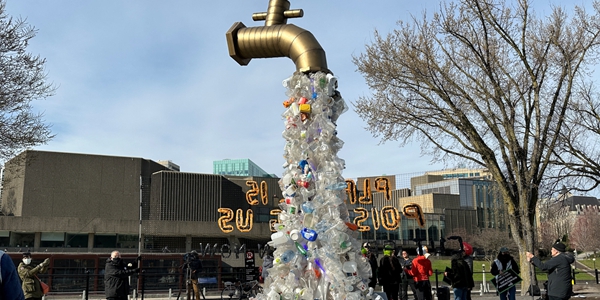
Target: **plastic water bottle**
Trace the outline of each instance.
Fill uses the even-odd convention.
[[[295,255],[295,251],[291,250],[287,250],[282,254],[281,258],[282,262],[286,264],[292,261],[296,254]]]

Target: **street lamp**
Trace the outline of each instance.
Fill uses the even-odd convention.
[[[595,264],[596,258],[591,259],[593,260],[594,268],[595,271],[596,269],[596,265]]]

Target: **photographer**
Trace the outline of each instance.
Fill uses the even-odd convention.
[[[198,284],[198,276],[202,271],[203,268],[201,260],[199,258],[197,251],[193,250],[191,252],[186,254],[184,257],[185,262],[183,268],[186,272],[186,278],[188,286],[187,295],[188,299],[190,299],[190,293],[189,286],[191,282],[194,293],[195,299],[198,300],[200,299],[200,296]]]
[[[41,263],[38,265],[32,264],[31,252],[27,251],[29,252],[23,253],[23,261],[19,264],[18,269],[18,274],[21,279],[22,283],[22,288],[24,296],[26,300],[41,300],[44,296],[40,282],[39,277],[38,279],[37,274],[44,273],[46,272],[51,261],[47,258]]]
[[[104,278],[105,284],[105,291],[106,299],[113,300],[126,300],[129,293],[129,287],[128,278],[129,276],[139,272],[139,268],[134,268],[131,263],[126,266],[122,259],[119,251],[113,251],[110,258],[106,261]],[[138,257],[138,262],[142,257]]]

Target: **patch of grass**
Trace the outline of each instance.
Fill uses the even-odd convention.
[[[491,266],[489,262],[485,261],[474,261],[473,267],[474,271],[473,278],[476,284],[483,281],[484,271],[485,269],[485,280],[489,283],[493,277],[490,272]],[[435,272],[438,272],[437,280],[441,285],[443,278],[443,273],[446,268],[451,266],[451,260],[446,258],[430,257],[434,274],[430,279],[434,286],[436,278]],[[576,281],[590,281],[595,280],[595,276],[593,276],[593,270],[587,272],[577,268],[575,270],[576,275],[575,276]],[[530,266],[535,269],[537,281],[541,283],[547,281],[547,273],[541,271],[533,266]],[[587,266],[591,269],[593,269],[593,261],[591,260],[579,260],[577,261]],[[521,274],[525,275],[531,270],[521,270]],[[599,261],[597,266],[598,268],[600,265],[600,261]]]

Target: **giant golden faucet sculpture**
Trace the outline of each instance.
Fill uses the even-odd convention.
[[[288,18],[303,17],[302,9],[289,10],[290,2],[286,0],[270,0],[267,12],[255,13],[252,17],[254,21],[266,21],[264,26],[247,28],[242,22],[235,22],[226,34],[229,53],[232,58],[242,66],[247,65],[252,58],[289,57],[295,63],[297,72],[312,73],[320,71],[327,73],[331,73],[327,68],[325,52],[313,35],[308,31],[291,24],[286,24]]]

